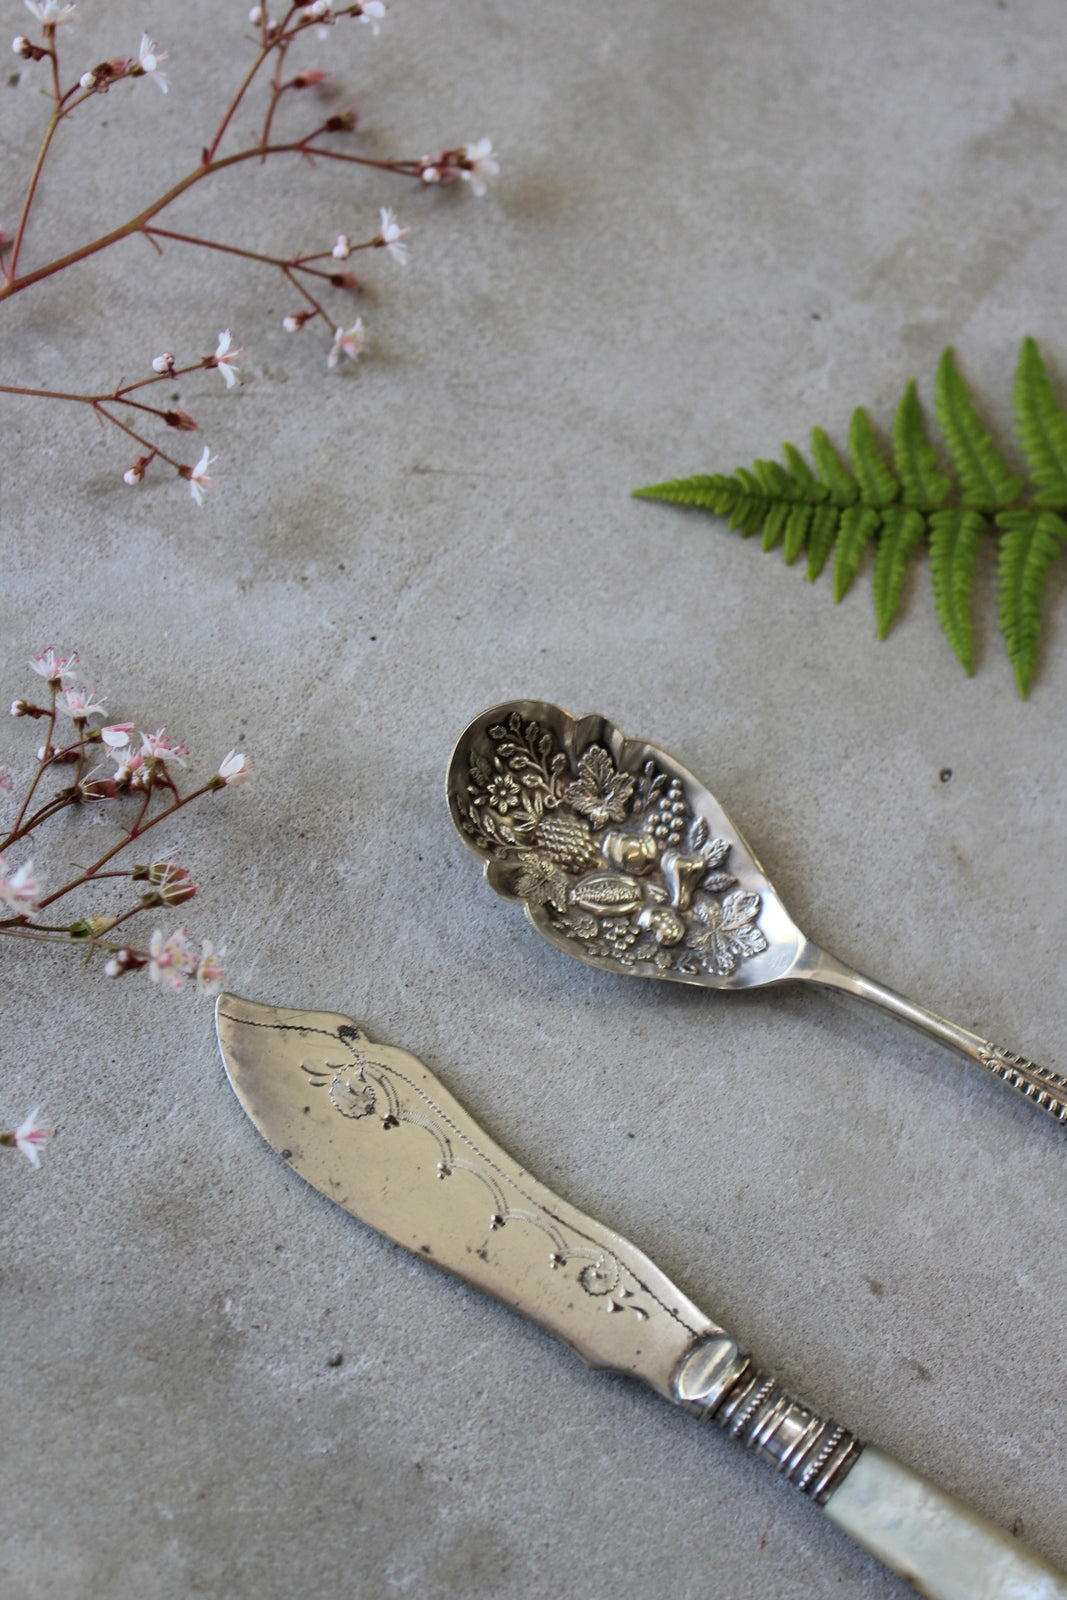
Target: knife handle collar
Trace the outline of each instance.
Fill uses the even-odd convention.
[[[774,1467],[778,1473],[821,1506],[838,1487],[859,1457],[862,1446],[846,1429],[788,1393],[776,1380],[756,1368],[749,1357],[730,1336],[721,1333],[699,1341],[684,1357],[674,1377],[675,1402],[703,1420],[713,1420]]]

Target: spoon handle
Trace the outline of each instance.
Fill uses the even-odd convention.
[[[975,1061],[1062,1125],[1067,1125],[1067,1078],[1017,1055],[974,1033],[955,1024],[860,973],[829,953],[809,944],[801,967],[790,974],[832,989],[841,990],[882,1007],[904,1021]]]

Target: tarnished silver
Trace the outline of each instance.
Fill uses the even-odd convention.
[[[863,975],[809,940],[793,922],[750,847],[710,792],[669,754],[646,741],[629,738],[602,715],[575,717],[549,703],[522,700],[495,706],[470,722],[455,747],[448,771],[448,798],[453,819],[470,848],[483,860],[487,882],[503,898],[521,902],[532,925],[555,947],[602,970],[735,991],[797,980],[843,991],[881,1007],[983,1066],[1061,1124],[1067,1124],[1067,1077],[1023,1059]]]
[[[231,1083],[257,1128],[290,1166],[322,1193],[389,1238],[525,1314],[570,1345],[589,1365],[631,1374],[700,1419],[713,1419],[818,1504],[839,1528],[934,1600],[1067,1600],[1067,1579],[1015,1539],[793,1396],[756,1368],[736,1341],[704,1314],[635,1246],[553,1195],[498,1146],[422,1063],[402,1050],[375,1045],[348,1016],[267,1007],[222,994],[216,1012],[220,1045]]]
[[[473,1284],[548,1329],[592,1366],[630,1374],[701,1419],[713,1419],[822,1504],[857,1459],[861,1446],[846,1430],[790,1396],[754,1366],[746,1352],[687,1297],[635,1245],[577,1210],[543,1186],[487,1135],[423,1063],[403,1050],[377,1045],[347,1015],[268,1008],[224,993],[216,1007],[218,1037],[229,1080],[256,1127],[289,1165],[322,1193],[398,1244]]]

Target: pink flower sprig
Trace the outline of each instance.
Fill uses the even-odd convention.
[[[215,252],[278,271],[303,302],[283,320],[286,330],[297,331],[317,319],[329,336],[327,367],[353,362],[364,344],[363,319],[331,314],[323,297],[329,289],[358,294],[363,287],[353,271],[337,266],[356,252],[380,247],[399,265],[407,259],[409,228],[400,226],[392,209],[379,205],[380,227],[353,245],[351,227],[326,251],[292,256],[168,229],[160,220],[172,203],[219,172],[239,167],[251,175],[270,159],[299,158],[309,168],[332,162],[413,180],[424,188],[463,182],[478,196],[500,169],[488,138],[450,148],[433,158],[377,158],[350,148],[358,124],[354,111],[343,109],[315,122],[298,137],[280,137],[274,132],[277,113],[286,97],[312,103],[329,72],[316,64],[293,67],[292,50],[310,29],[319,40],[333,36],[341,23],[352,21],[376,36],[387,11],[383,0],[288,0],[274,19],[258,4],[248,14],[255,31],[252,59],[194,165],[135,215],[27,270],[21,264],[41,179],[58,127],[120,84],[150,78],[165,94],[169,87],[163,68],[169,53],[143,32],[135,54],[117,55],[86,69],[64,87],[58,44],[59,30],[74,18],[75,6],[62,0],[25,0],[40,29],[40,42],[19,34],[12,43],[17,57],[49,72],[50,115],[11,240],[0,233],[0,302],[20,294],[125,239],[140,234],[163,256],[165,247],[181,245]],[[199,425],[187,412],[154,406],[138,393],[153,382],[170,381],[200,367],[218,370],[228,390],[239,382],[230,332],[224,329],[213,354],[182,368],[168,352],[152,360],[153,377],[95,393],[72,393],[0,382],[0,393],[84,405],[135,443],[139,452],[121,474],[126,485],[140,485],[153,462],[170,467],[200,506],[213,481],[208,469],[214,459],[206,447],[195,464],[178,458],[144,430],[192,431]],[[255,92],[265,96],[256,134],[238,148],[228,148],[238,111],[245,126]]]
[[[163,728],[138,732],[132,722],[93,723],[106,716],[104,700],[93,691],[66,682],[76,676],[77,654],[61,657],[51,647],[29,664],[49,688],[45,706],[18,698],[11,706],[13,716],[45,722],[44,739],[37,752],[34,774],[12,824],[0,837],[0,936],[76,946],[88,960],[100,951],[110,978],[142,969],[161,987],[178,989],[191,979],[200,993],[217,993],[224,977],[223,948],[203,939],[198,947],[182,928],[167,938],[157,928],[144,949],[115,931],[145,912],[185,905],[198,893],[190,873],[169,851],[131,865],[119,863],[121,856],[152,830],[204,795],[243,784],[253,772],[246,754],[232,749],[208,779],[183,794],[178,775],[190,762],[189,748]],[[127,811],[121,838],[68,881],[51,890],[31,858],[16,861],[13,853],[54,817],[69,809],[105,804]],[[72,920],[45,919],[44,913],[77,891],[99,901],[106,882],[112,900],[123,885],[114,905],[96,904]],[[71,720],[75,737],[67,742],[56,737],[61,715]],[[48,776],[60,779],[50,796],[41,799],[41,785]]]

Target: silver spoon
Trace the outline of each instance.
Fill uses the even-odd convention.
[[[793,922],[751,850],[711,793],[669,754],[648,742],[628,738],[607,719],[594,713],[577,718],[549,703],[521,700],[496,706],[471,721],[455,747],[448,771],[448,798],[453,819],[470,848],[483,859],[486,879],[502,898],[522,902],[532,926],[556,948],[604,971],[735,991],[796,980],[810,982],[871,1001],[980,1064],[1062,1124],[1067,1124],[1067,1079],[942,1018],[855,970],[811,942]]]

